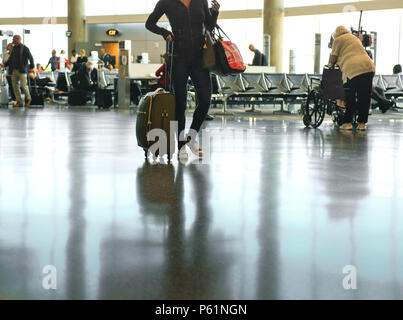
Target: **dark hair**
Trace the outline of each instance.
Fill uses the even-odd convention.
[[[72,53],[76,53],[78,52],[74,49],[73,48]]]
[[[393,69],[393,74],[398,74],[402,73],[402,66],[399,64],[398,64],[394,66]]]

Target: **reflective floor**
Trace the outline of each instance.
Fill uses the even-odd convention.
[[[135,116],[128,113],[46,109],[27,112],[0,110],[0,299],[368,299],[403,299],[403,116],[372,116],[368,133],[338,133],[328,120],[319,130],[305,130],[299,117],[219,118],[207,124],[206,131],[212,138],[206,165],[191,160],[185,166],[174,161],[173,165],[145,163],[142,150],[135,145]],[[343,268],[349,265],[357,267],[357,290],[343,289]],[[42,285],[45,276],[42,271],[48,264],[57,268],[57,290],[45,290]]]

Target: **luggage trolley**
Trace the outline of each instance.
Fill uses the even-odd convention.
[[[8,93],[9,89],[6,77],[6,73],[4,68],[1,68],[0,73],[0,107],[8,107],[9,103],[9,95]]]

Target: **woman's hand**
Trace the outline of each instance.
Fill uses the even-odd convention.
[[[214,11],[218,12],[220,8],[220,5],[216,0],[212,0],[212,7]]]

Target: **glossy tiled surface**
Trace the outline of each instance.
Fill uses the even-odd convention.
[[[369,132],[365,134],[340,134],[327,121],[320,130],[305,130],[297,117],[237,118],[217,119],[206,126],[212,136],[210,164],[154,165],[144,163],[142,150],[137,147],[134,132],[135,116],[126,113],[47,109],[29,112],[0,110],[0,298],[46,299],[328,299],[403,298],[403,127],[403,121],[380,116],[372,117]],[[57,269],[57,290],[47,291],[42,288],[42,267],[53,264]],[[352,264],[358,269],[358,290],[343,290],[343,268]]]

